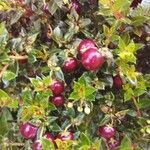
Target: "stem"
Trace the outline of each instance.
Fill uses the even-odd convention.
[[[65,129],[64,131],[67,132],[67,131],[70,127],[71,126],[73,125],[71,124],[69,124]]]
[[[141,117],[141,113],[139,108],[137,104],[136,98],[134,97],[132,98],[135,106],[137,110],[137,116],[140,117]]]
[[[24,143],[9,143],[10,147],[11,146],[23,147],[24,145]]]
[[[28,59],[28,56],[26,55],[21,56],[19,55],[17,56],[11,55],[9,56],[11,59],[20,60]]]
[[[1,79],[4,73],[7,69],[9,65],[10,64],[6,64],[2,69],[0,73],[0,77]]]

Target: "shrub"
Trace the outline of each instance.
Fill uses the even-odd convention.
[[[0,80],[0,147],[1,150],[9,149],[13,150],[23,149],[27,150],[31,149],[38,150],[77,150],[91,150],[108,149],[112,150],[116,149],[123,150],[141,150],[148,147],[150,131],[149,109],[150,105],[150,93],[149,89],[150,85],[150,75],[140,72],[141,68],[136,65],[137,59],[137,52],[141,49],[149,48],[150,18],[149,14],[150,10],[137,4],[137,1],[133,2],[129,0],[124,1],[118,0],[79,0],[38,0],[34,1],[30,0],[0,0]],[[143,61],[139,58],[138,62]]]

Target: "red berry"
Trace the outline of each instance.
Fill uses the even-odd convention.
[[[78,66],[78,62],[76,58],[72,57],[74,58],[68,58],[65,62],[63,66],[64,71],[69,73],[75,71],[76,70]]]
[[[82,65],[88,70],[95,71],[102,67],[103,64],[105,60],[101,53],[95,50],[95,48],[91,48],[89,49],[84,53],[83,54],[81,58]]]
[[[123,84],[123,82],[120,76],[121,75],[117,75],[113,77],[113,83],[114,87],[119,88],[121,88]]]
[[[63,141],[70,140],[74,140],[74,133],[70,132],[63,132],[59,134],[58,134],[57,138]]]
[[[81,5],[78,0],[72,0],[72,7],[71,8],[75,9],[76,12],[79,13],[81,12]]]
[[[36,140],[33,144],[33,150],[43,150],[42,145],[40,140]]]
[[[133,0],[130,7],[136,8],[142,1],[143,0]]]
[[[51,84],[53,85],[50,85],[50,89],[52,90],[53,94],[54,95],[58,95],[64,92],[64,83],[60,81],[56,80]]]
[[[103,126],[101,126],[99,127],[98,134],[104,138],[109,139],[113,137],[114,137],[114,136],[116,132],[116,130],[114,128],[107,125]]]
[[[85,39],[81,41],[77,49],[80,55],[82,55],[86,50],[91,48],[95,48],[96,51],[97,49],[97,47],[95,42],[91,39]]]
[[[52,102],[56,107],[60,107],[63,106],[64,102],[64,97],[61,95],[57,96],[52,97],[51,103]]]
[[[27,139],[32,139],[36,136],[38,128],[32,124],[28,123],[25,123],[21,125],[20,128],[20,132],[23,137]]]
[[[108,146],[110,150],[116,150],[119,145],[120,145],[120,141],[119,140],[111,139],[107,141]]]
[[[53,142],[54,142],[55,139],[52,133],[48,132],[47,131],[44,135],[44,137]]]

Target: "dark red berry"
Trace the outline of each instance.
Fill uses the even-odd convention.
[[[116,130],[114,128],[107,125],[103,126],[101,126],[99,127],[98,134],[104,138],[109,139],[113,137],[114,137],[114,136],[116,132]]]
[[[113,86],[117,88],[121,88],[123,84],[122,77],[121,79],[120,75],[117,75],[113,77]]]
[[[70,132],[63,132],[59,134],[58,134],[57,138],[63,141],[70,140],[74,140],[74,133]]]
[[[41,141],[40,140],[36,140],[33,144],[33,150],[43,150]]]
[[[52,97],[51,101],[56,107],[60,107],[63,106],[63,105],[65,101],[64,102],[64,97],[61,95],[57,96]]]
[[[85,39],[81,41],[77,49],[80,55],[82,55],[86,50],[91,48],[95,48],[96,51],[97,49],[97,47],[95,42],[91,39]]]
[[[143,1],[141,0],[133,0],[130,6],[130,7],[135,8]]]
[[[111,139],[107,141],[107,144],[110,150],[116,150],[120,144],[120,141],[119,140]]]
[[[53,142],[54,142],[55,139],[52,133],[48,132],[47,131],[44,135],[44,137]]]
[[[55,95],[59,95],[63,93],[64,91],[64,83],[60,81],[56,80],[51,84],[50,88],[52,91],[54,96]]]
[[[27,139],[32,139],[36,136],[38,128],[32,124],[28,123],[23,123],[25,124],[21,124],[20,128],[20,132],[23,137]]]
[[[63,69],[64,71],[69,73],[75,71],[76,70],[78,66],[78,62],[76,58],[72,57],[74,58],[69,58],[64,62]]]
[[[87,50],[86,51],[86,52],[82,54],[81,61],[83,66],[88,70],[95,71],[101,68],[105,61],[105,59],[103,55],[99,52],[94,49],[96,48],[91,48]]]
[[[82,12],[81,11],[81,5],[78,0],[72,0],[72,7],[70,8],[72,8],[78,13]]]

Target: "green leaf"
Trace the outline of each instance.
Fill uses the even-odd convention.
[[[91,145],[91,144],[90,140],[87,135],[83,133],[81,133],[80,136],[81,145],[89,145],[87,146]]]
[[[54,150],[55,149],[54,145],[51,141],[46,138],[42,138],[41,142],[42,140],[42,146],[43,150],[50,150],[50,149]]]
[[[78,82],[74,82],[74,86],[73,90],[74,89],[72,93],[70,94],[69,99],[72,99],[78,101],[76,100],[80,100],[83,99],[81,100],[93,101],[95,100],[94,93],[95,91],[96,93],[96,89],[89,84],[88,81],[87,79],[86,81],[86,77],[84,75],[82,76],[78,79]]]
[[[15,79],[16,75],[16,74],[10,71],[5,71],[3,75],[3,80],[8,80],[9,81]]]
[[[9,96],[7,93],[0,89],[0,106],[3,107],[17,108],[18,104],[18,101],[13,99],[10,97]]]
[[[132,150],[132,143],[129,137],[126,135],[123,139],[121,143],[120,148],[119,150]]]
[[[119,41],[119,45],[118,45],[120,50],[123,51],[125,50],[126,46],[125,41],[124,43],[123,39],[120,38]]]
[[[140,98],[140,99],[137,104],[139,108],[146,108],[150,107],[150,99],[146,98]]]

